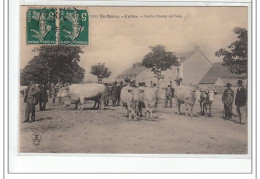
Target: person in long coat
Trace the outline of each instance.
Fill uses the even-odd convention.
[[[247,91],[245,87],[243,87],[243,82],[242,80],[238,80],[237,85],[238,83],[239,89],[238,87],[235,100],[235,104],[237,108],[237,112],[239,117],[239,123],[242,124],[242,121],[246,122],[246,115],[247,111],[246,113],[247,96]]]
[[[37,105],[38,101],[37,96],[40,92],[40,90],[37,85],[33,83],[34,82],[30,80],[27,89],[26,88],[25,93],[24,102],[26,103],[25,116],[25,121],[24,119],[23,123],[29,122],[30,123],[35,121],[35,105]],[[30,118],[31,115],[31,120]]]
[[[114,82],[114,86],[113,84],[111,91],[111,96],[113,107],[116,106],[116,102],[118,97],[117,90],[117,82]]]
[[[232,109],[234,98],[234,92],[231,88],[231,84],[229,83],[226,84],[227,89],[224,92],[222,97],[222,101],[224,105],[224,108],[225,120],[230,120],[232,117]]]
[[[46,85],[41,85],[40,83],[39,87],[40,91],[39,96],[39,103],[40,111],[44,111],[46,106],[46,104],[48,101],[48,97]]]

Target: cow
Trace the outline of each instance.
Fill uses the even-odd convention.
[[[166,95],[165,90],[159,88],[143,87],[138,87],[137,90],[133,91],[133,102],[135,102],[136,111],[137,115],[142,116],[142,108],[144,108],[146,116],[148,116],[149,119],[154,119],[153,113],[154,109],[156,111],[159,100],[165,100]]]
[[[133,94],[137,93],[137,88],[134,88],[129,85],[126,86],[121,89],[120,98],[123,104],[123,108],[125,107],[127,111],[127,113],[126,117],[129,117],[127,118],[132,119],[132,117],[134,117],[135,108],[136,108],[134,103],[133,102],[133,96],[134,96]]]
[[[186,109],[186,111],[188,111],[190,107],[190,115],[192,118],[193,114],[193,107],[196,101],[199,101],[200,97],[200,91],[188,86],[179,86],[177,87],[176,87],[174,96],[177,104],[177,114],[181,114],[180,110],[181,104],[184,104]],[[184,114],[187,115],[187,113]]]
[[[84,100],[93,100],[99,103],[100,105],[99,109],[103,109],[104,107],[103,98],[104,100],[104,92],[106,88],[105,85],[97,83],[89,83],[85,84],[75,84],[71,85],[68,87],[64,88],[62,93],[61,97],[67,97],[74,98],[76,102],[76,104],[75,108],[77,108],[83,110],[84,106]],[[80,103],[81,108],[78,108],[78,106]]]
[[[205,90],[207,91],[203,90],[201,91],[200,100],[201,115],[205,115],[209,117],[211,116],[211,107],[214,100],[214,95],[216,95],[216,91],[211,89],[209,90]]]

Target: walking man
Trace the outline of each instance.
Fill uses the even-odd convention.
[[[246,88],[243,87],[243,82],[242,80],[238,80],[237,84],[238,84],[239,87],[238,87],[235,100],[235,104],[237,107],[237,111],[239,118],[239,123],[242,124],[242,121],[247,122],[245,121],[246,119],[246,112],[247,114],[246,110],[247,96],[247,92]]]
[[[29,84],[25,92],[24,102],[26,103],[25,117],[25,121],[24,119],[23,123],[28,122],[30,123],[35,121],[35,104],[36,106],[38,102],[37,100],[37,96],[40,91],[40,90],[30,79]],[[31,118],[30,120],[30,116],[31,114]]]
[[[231,84],[229,83],[226,84],[227,89],[224,92],[222,97],[222,101],[224,105],[224,108],[225,120],[230,120],[232,117],[232,107],[234,99],[234,92],[231,88]]]

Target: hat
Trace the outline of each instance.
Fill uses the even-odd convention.
[[[231,85],[232,84],[228,83],[227,82],[226,87],[231,87]]]
[[[237,84],[243,84],[243,81],[242,80],[238,80]]]

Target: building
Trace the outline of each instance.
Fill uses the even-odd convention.
[[[170,69],[161,73],[165,78],[160,80],[160,87],[167,87],[170,83],[174,87],[180,84],[189,85],[198,85],[200,81],[212,66],[212,64],[208,58],[202,53],[199,46],[195,46],[195,50],[183,53],[179,53],[175,54],[179,59],[181,63],[179,67],[174,66]],[[136,85],[140,82],[145,82],[148,87],[153,83],[157,83],[157,80],[151,70],[148,69],[141,65],[141,63],[134,63],[132,68],[128,69],[116,77],[116,81],[124,81],[125,78],[129,78],[133,81],[136,81]]]
[[[245,74],[241,75],[232,74],[226,67],[222,65],[222,62],[217,62],[212,65],[212,66],[199,83],[199,86],[202,88],[215,88],[217,91],[217,93],[223,93],[224,89],[225,91],[225,86],[227,83],[231,83],[232,87],[232,88],[236,89],[238,87],[237,84],[238,79],[242,79],[245,85],[247,82],[247,77]]]
[[[187,85],[197,85],[212,66],[212,62],[206,57],[200,49],[200,46],[195,46],[195,49],[192,51],[181,53],[177,53],[178,58],[179,57],[182,64],[182,73],[183,77],[182,84]]]
[[[139,63],[134,63],[136,64],[133,64],[132,68],[128,69],[116,77],[116,81],[119,82],[123,81],[127,78],[131,79],[131,81],[135,81],[136,84],[143,82],[148,86],[150,86],[154,83],[158,84],[157,83],[157,79],[151,70],[146,68]],[[179,72],[179,67],[172,67],[172,68],[161,73],[164,75],[164,79],[160,79],[160,86],[162,87],[166,87],[170,84],[172,84],[173,87],[177,86],[177,81],[180,77]]]

